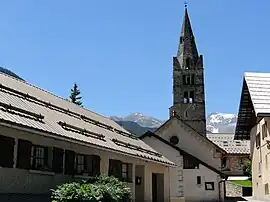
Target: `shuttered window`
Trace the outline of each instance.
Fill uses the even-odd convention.
[[[63,161],[64,151],[63,149],[54,147],[53,150],[53,159],[52,168],[55,173],[62,173],[63,171]]]
[[[121,161],[117,160],[110,159],[109,164],[109,175],[120,179],[125,181],[132,182],[132,164],[128,163],[122,163]]]
[[[9,167],[9,168],[13,167],[14,150],[15,140],[16,139],[4,136],[0,136],[0,166],[3,167]]]
[[[50,171],[51,169],[49,165],[48,158],[48,147],[37,145],[32,145],[31,154],[30,163],[31,161],[31,168],[35,170],[39,170]]]
[[[75,162],[76,174],[83,174],[86,170],[86,156],[81,154],[76,154]]]
[[[30,157],[31,157],[32,143],[30,141],[24,140],[19,139],[18,141],[18,145],[17,162],[17,168],[25,169],[29,169],[31,168]]]
[[[75,173],[75,165],[74,167],[75,163],[74,165],[75,161],[75,152],[70,150],[65,150],[65,174],[70,175],[76,174]]]

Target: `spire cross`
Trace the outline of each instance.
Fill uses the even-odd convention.
[[[185,0],[184,5],[184,7],[187,8],[187,2]]]

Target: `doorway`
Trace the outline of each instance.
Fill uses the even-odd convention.
[[[164,175],[162,174],[152,173],[152,202],[164,202]]]

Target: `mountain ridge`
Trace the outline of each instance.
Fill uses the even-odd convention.
[[[148,131],[148,130],[153,132],[165,122],[167,120],[160,120],[151,116],[145,115],[141,113],[137,112],[134,112],[124,117],[112,116],[108,117],[113,120],[127,130],[134,134],[139,136]],[[237,117],[235,114],[223,113],[218,112],[214,112],[209,114],[206,119],[206,128],[209,133],[234,133]]]

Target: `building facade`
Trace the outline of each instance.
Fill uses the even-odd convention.
[[[244,74],[243,84],[239,109],[235,135],[235,140],[250,140],[250,149],[252,165],[252,177],[253,197],[258,200],[263,200],[270,201],[270,191],[269,187],[270,183],[270,168],[269,164],[270,158],[270,138],[269,134],[270,108],[270,97],[269,93],[270,85],[270,73],[251,73],[249,72]]]
[[[224,173],[194,156],[184,150],[172,141],[171,142],[151,132],[146,132],[141,138],[145,142],[163,154],[167,158],[176,163],[177,166],[169,168],[170,172],[170,191],[171,201],[177,202],[184,201],[192,202],[193,201],[224,201],[225,195],[225,180],[227,176]]]
[[[244,175],[243,170],[244,166],[250,161],[250,141],[248,140],[234,140],[234,133],[207,133],[207,138],[227,152],[227,154],[222,158],[221,169],[223,172],[230,176],[242,176]]]
[[[62,183],[80,180],[102,174],[114,176],[128,183],[132,191],[134,201],[142,201],[169,202],[169,181],[169,167],[176,165],[156,151],[111,120],[27,83],[6,75],[0,74],[0,197],[7,194],[15,197],[19,194],[49,194],[51,189]]]

